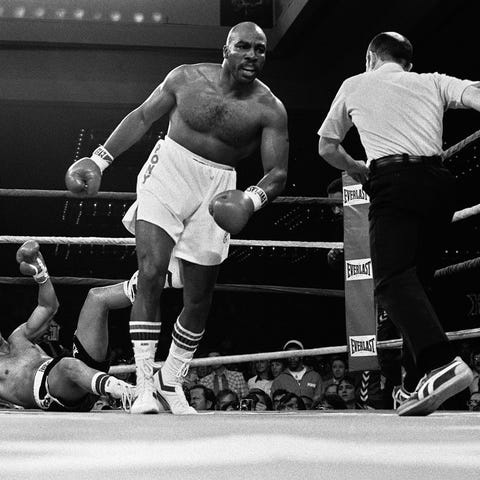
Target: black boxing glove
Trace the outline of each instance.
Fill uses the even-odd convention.
[[[252,186],[245,191],[237,190],[230,190],[222,192],[214,197],[210,203],[209,210],[215,221],[222,229],[232,234],[239,233],[245,226],[253,213],[262,207],[268,200],[266,193],[260,187]]]
[[[49,275],[42,255],[39,250],[39,244],[33,240],[28,240],[17,250],[16,259],[20,266],[20,270],[23,275],[31,275],[37,283],[42,284],[46,282],[49,278]]]
[[[114,158],[101,144],[93,153],[91,157],[85,157],[80,159],[70,166],[65,175],[65,181],[67,189],[71,192],[77,194],[85,194],[88,196],[93,196],[97,194],[99,190],[103,171],[112,163]]]

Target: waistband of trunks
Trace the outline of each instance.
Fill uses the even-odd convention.
[[[166,144],[177,150],[181,151],[184,155],[188,155],[191,159],[197,162],[210,167],[225,170],[234,171],[235,169],[231,166],[218,163],[211,161],[200,156],[192,152],[186,148],[174,141],[170,137],[166,136],[164,140]]]
[[[63,357],[60,357],[48,359],[41,364],[35,373],[33,389],[34,397],[37,404],[41,409],[48,409],[53,400],[63,406],[63,404],[57,399],[49,394],[47,385],[47,381],[48,375],[52,369]]]

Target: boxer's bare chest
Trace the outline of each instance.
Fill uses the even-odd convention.
[[[10,353],[0,355],[0,390],[6,389],[21,390],[23,385],[28,385],[33,377],[34,373],[40,364],[48,358],[43,356],[40,349],[35,345],[22,344],[20,348],[12,346]]]
[[[188,125],[194,131],[214,136],[228,145],[243,145],[256,141],[260,131],[260,114],[257,103],[254,97],[240,99],[226,96],[211,88],[199,89],[194,87],[182,89],[177,100],[177,110],[184,123]]]

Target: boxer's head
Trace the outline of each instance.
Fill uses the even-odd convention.
[[[242,83],[252,83],[263,68],[265,62],[267,43],[265,34],[259,26],[252,22],[243,22],[234,26],[230,31],[226,40],[226,44],[223,48],[223,54],[224,60],[223,65],[237,82]]]
[[[409,40],[401,34],[394,32],[384,32],[375,36],[370,43],[367,50],[366,59],[366,71],[371,71],[375,70],[385,62],[394,62],[399,64],[407,71],[411,71],[412,65],[413,47]]]

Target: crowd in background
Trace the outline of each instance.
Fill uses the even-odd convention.
[[[401,378],[400,354],[399,350],[386,350],[379,353],[381,369],[377,371],[349,372],[347,355],[293,356],[285,359],[261,360],[252,362],[231,364],[219,364],[211,366],[191,367],[184,380],[183,387],[190,405],[198,411],[258,411],[335,410],[386,410],[395,408],[393,393]],[[440,409],[449,410],[480,411],[480,347],[475,340],[460,342],[454,342],[459,354],[468,362],[476,375],[470,387],[445,403]],[[283,346],[283,350],[303,350],[303,344],[298,340],[290,340]],[[107,409],[116,407],[101,399],[96,408]],[[216,358],[225,352],[212,352],[207,355]],[[134,374],[124,375],[127,380],[134,382]]]

